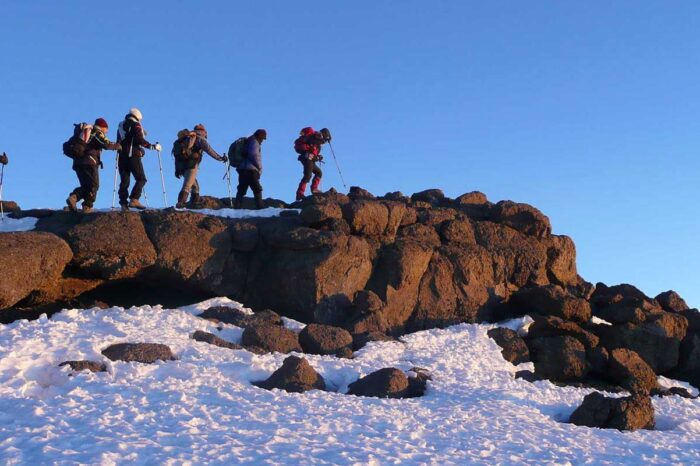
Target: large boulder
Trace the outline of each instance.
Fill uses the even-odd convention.
[[[278,369],[267,379],[254,384],[267,390],[278,389],[294,393],[302,393],[313,389],[326,390],[326,385],[324,379],[310,365],[306,359],[295,356],[289,356],[283,361],[283,365]]]
[[[344,218],[350,226],[352,233],[370,237],[378,237],[384,234],[387,228],[389,221],[389,211],[387,207],[384,203],[372,201],[354,201],[343,206],[342,210]]]
[[[608,367],[607,377],[612,381],[633,393],[648,393],[653,389],[657,387],[657,378],[652,368],[635,352],[624,348],[618,348],[609,352]]]
[[[492,329],[487,332],[488,336],[493,339],[502,349],[501,353],[504,359],[515,365],[525,362],[529,362],[530,360],[529,350],[524,340],[514,331],[507,328],[498,327]]]
[[[401,370],[394,368],[383,368],[357,380],[349,385],[347,394],[359,396],[385,398],[401,398],[406,397],[409,387],[409,381],[407,375]]]
[[[158,212],[143,214],[146,230],[155,248],[157,255],[154,267],[166,276],[172,276],[180,280],[198,283],[207,288],[217,286],[222,280],[222,272],[231,248],[231,237],[228,232],[228,226],[225,221],[217,217],[206,216],[189,212]]]
[[[14,305],[31,293],[53,288],[72,257],[72,253],[66,242],[53,234],[40,232],[22,232],[20,233],[0,233],[0,299],[0,309],[7,308]]]
[[[556,336],[526,340],[535,369],[535,375],[554,381],[565,382],[582,380],[587,375],[589,367],[586,358],[586,353],[584,345],[574,337],[568,336]]]
[[[664,310],[670,312],[681,312],[690,308],[687,304],[679,294],[672,290],[671,290],[661,293],[654,298]]]
[[[253,251],[258,244],[259,236],[258,228],[256,223],[251,221],[238,221],[232,223],[230,227],[231,243],[231,249],[237,251],[246,252]]]
[[[626,309],[637,309],[643,313],[662,310],[657,301],[650,298],[637,288],[628,284],[623,284],[612,286],[608,286],[603,283],[596,283],[595,290],[590,299],[594,314],[612,322],[609,318],[615,318],[612,316],[616,311]],[[607,315],[601,314],[607,310]]]
[[[259,348],[267,352],[289,353],[295,351],[300,353],[303,352],[299,342],[298,335],[293,331],[283,327],[268,325],[262,325],[258,326],[252,326],[245,329],[242,336],[242,346],[249,347]]]
[[[304,352],[312,354],[327,355],[336,355],[351,350],[353,341],[351,334],[345,329],[328,325],[310,323],[299,333],[299,342]]]
[[[170,348],[166,345],[153,343],[121,343],[110,345],[101,352],[104,356],[113,361],[135,362],[151,364],[159,360],[164,361],[174,360],[176,359]]]
[[[411,201],[414,203],[423,202],[434,205],[439,205],[445,202],[446,198],[442,190],[438,189],[430,189],[414,193],[411,197]]]
[[[458,245],[477,245],[473,224],[467,219],[454,219],[446,221],[442,226],[440,232],[442,240],[446,243]]]
[[[66,239],[74,254],[72,265],[82,271],[98,277],[110,280],[133,277],[139,272],[155,263],[157,257],[156,252],[147,234],[140,213],[126,213],[120,212],[85,216],[83,222],[70,229],[66,234]]]
[[[546,239],[547,249],[547,272],[550,282],[564,287],[569,286],[576,285],[579,279],[576,264],[576,249],[573,240],[567,236],[553,235]]]
[[[340,205],[336,203],[327,202],[325,203],[321,203],[309,204],[302,209],[300,216],[305,225],[310,226],[317,226],[334,219],[341,219],[343,215]]]
[[[621,398],[608,398],[598,392],[594,392],[585,397],[582,404],[570,415],[570,422],[577,425],[591,427],[617,429],[623,431],[631,431],[639,429],[654,429],[655,425],[654,418],[654,410],[649,396],[637,395]]]
[[[597,347],[599,343],[599,338],[594,334],[582,328],[574,322],[566,321],[558,317],[552,316],[540,316],[535,314],[533,317],[534,321],[528,328],[527,338],[530,339],[555,336],[561,336],[566,335],[571,336],[583,343],[587,351]]]
[[[551,225],[549,219],[541,212],[537,209],[527,204],[517,203],[510,201],[501,201],[494,206],[492,217],[493,221],[510,227],[527,235],[542,239],[551,234]]]
[[[535,314],[558,317],[562,319],[579,323],[584,323],[589,321],[591,317],[591,309],[589,303],[585,300],[572,295],[558,285],[547,285],[538,287],[522,288],[511,296],[508,302],[509,311],[514,315]]]
[[[602,345],[609,349],[626,348],[634,351],[651,366],[655,373],[662,374],[674,369],[679,364],[679,358],[681,341],[685,336],[688,321],[681,315],[663,312],[654,315],[654,319],[648,321],[641,325],[629,323],[611,326],[596,326],[594,330],[600,338]]]

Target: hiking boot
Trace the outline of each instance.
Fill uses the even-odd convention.
[[[128,208],[134,208],[140,210],[145,210],[147,207],[140,203],[141,202],[137,199],[132,199],[129,201]]]
[[[72,194],[66,199],[66,203],[70,211],[75,212],[79,211],[78,210],[77,206],[77,202],[78,200],[76,194]]]
[[[83,205],[82,208],[82,212],[86,214],[89,213],[91,213],[93,211],[93,207],[91,206],[87,206]]]
[[[178,200],[175,207],[178,209],[184,209],[186,206],[187,199],[188,195],[188,193],[184,191],[180,191],[178,195]]]
[[[121,204],[120,207],[121,211],[124,212],[129,212],[129,208],[127,204]]]

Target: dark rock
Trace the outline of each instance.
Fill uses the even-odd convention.
[[[413,203],[420,202],[425,202],[429,204],[435,205],[439,205],[443,203],[446,199],[444,194],[442,190],[438,189],[430,189],[415,193],[411,196],[411,200]]]
[[[590,369],[590,375],[601,377],[607,377],[608,375],[609,353],[607,349],[601,346],[594,347],[596,348],[587,349],[586,353]]]
[[[409,398],[420,397],[424,395],[427,388],[427,382],[432,380],[432,376],[427,369],[416,367],[412,367],[408,373],[408,380],[409,384],[405,398]]]
[[[371,201],[355,201],[342,206],[343,217],[349,225],[353,233],[356,234],[371,237],[378,237],[384,234],[387,228],[389,220],[389,212],[387,207],[383,203]]]
[[[405,203],[409,202],[410,199],[401,192],[399,191],[395,191],[397,192],[391,192],[387,193],[383,196],[382,197],[383,200],[395,201]]]
[[[268,325],[262,325],[258,326],[253,326],[245,328],[242,337],[242,345],[247,348],[250,347],[257,347],[269,352],[288,353],[294,351],[301,353],[302,349],[299,343],[298,335],[293,331],[283,327]]]
[[[573,241],[569,236],[552,235],[546,240],[547,248],[547,274],[550,282],[565,287],[576,284],[579,278],[577,273],[576,260],[576,249]],[[589,296],[579,296],[587,299]]]
[[[372,314],[380,312],[383,308],[384,304],[377,294],[369,290],[360,290],[355,294],[353,303],[356,314],[362,315],[367,314]]]
[[[100,352],[109,359],[113,361],[137,362],[144,363],[153,363],[159,360],[167,361],[176,359],[168,345],[152,343],[121,343],[111,345]]]
[[[357,351],[362,348],[368,343],[374,341],[397,341],[394,337],[388,335],[382,332],[376,331],[370,331],[366,332],[357,334],[353,334],[353,350]]]
[[[406,397],[409,387],[409,382],[408,378],[404,372],[395,368],[383,368],[357,380],[349,385],[347,394],[351,395],[384,398],[402,398]]]
[[[540,380],[544,380],[545,379],[537,375],[533,372],[528,370],[520,370],[522,371],[517,371],[514,376],[517,379],[522,379],[524,380],[532,383]]]
[[[376,197],[368,191],[360,187],[355,186],[351,186],[348,195],[349,198],[354,201],[357,200],[371,200]]]
[[[157,258],[156,251],[147,234],[140,213],[113,212],[84,216],[82,223],[69,230],[66,234],[66,239],[74,254],[72,264],[81,271],[109,280],[132,277],[144,269],[154,264]]]
[[[45,218],[53,215],[55,211],[50,209],[41,208],[39,209],[30,209],[26,210],[14,211],[10,212],[9,217],[19,219],[28,217],[39,218]]]
[[[515,365],[530,361],[530,357],[528,348],[525,342],[515,331],[506,328],[498,327],[492,329],[487,332],[488,336],[496,341],[496,342],[502,349],[501,353],[505,359]]]
[[[589,350],[598,346],[599,338],[594,334],[585,330],[574,322],[566,321],[558,317],[552,316],[545,316],[533,315],[534,322],[528,328],[527,338],[531,339],[536,338],[555,336],[568,335],[577,339]]]
[[[20,207],[16,202],[7,200],[2,200],[4,201],[0,201],[0,205],[2,206],[3,211],[6,215],[9,214],[16,214],[22,211]]]
[[[634,286],[626,284],[622,284],[609,287],[603,283],[597,283],[595,290],[590,299],[591,304],[594,310],[594,314],[604,319],[606,318],[598,313],[608,308],[612,308],[611,313],[616,309],[625,308],[639,308],[641,312],[654,311],[660,311],[661,308],[657,302],[651,299]]]
[[[369,314],[359,314],[356,318],[346,325],[347,330],[352,334],[358,334],[370,332],[377,332],[384,333],[390,328],[382,313],[371,313]]]
[[[510,201],[502,201],[497,203],[493,211],[492,219],[496,222],[510,227],[527,235],[542,239],[551,235],[551,225],[549,219],[537,209],[527,204],[517,203]]]
[[[66,366],[66,365],[70,366],[71,370],[76,372],[85,370],[93,372],[107,372],[107,366],[103,363],[98,362],[94,361],[84,360],[78,360],[76,361],[66,361],[59,364],[59,367]]]
[[[655,374],[651,367],[635,352],[624,348],[614,349],[609,352],[608,371],[608,378],[633,393],[648,393],[657,386],[657,379]]]
[[[400,227],[416,224],[418,221],[418,214],[416,209],[412,207],[406,207],[400,223]]]
[[[554,381],[566,382],[584,379],[588,371],[585,348],[581,342],[571,336],[557,336],[527,340],[527,344],[530,351],[530,355],[535,367],[535,373],[539,376]]]
[[[438,248],[441,244],[440,237],[434,228],[421,224],[413,224],[399,229],[397,236],[399,240],[403,240],[413,242],[421,245],[427,248]]]
[[[659,294],[656,296],[655,300],[659,303],[664,310],[670,312],[680,312],[689,309],[689,307],[680,295],[672,290],[670,290]]]
[[[477,191],[471,191],[473,192],[466,193],[459,196],[454,200],[455,204],[460,205],[467,205],[471,204],[476,205],[481,205],[489,203],[487,197],[484,193]]]
[[[679,396],[683,398],[690,399],[695,399],[699,397],[693,396],[687,389],[680,387],[676,387],[664,388],[658,387],[653,389],[652,388],[650,395],[653,396],[663,397],[670,396]]]
[[[234,325],[243,328],[265,325],[282,326],[283,322],[281,316],[272,310],[265,310],[252,314],[247,314],[240,310],[234,308],[223,306],[210,307],[199,315],[199,317],[206,319]]]
[[[314,204],[309,204],[302,209],[300,214],[301,218],[305,225],[314,227],[330,220],[337,219],[342,219],[343,215],[342,214],[341,208],[338,204],[332,203],[316,203]]]
[[[72,258],[71,250],[63,240],[53,234],[38,232],[23,232],[21,233],[0,233],[0,242],[2,253],[0,253],[0,309],[7,308],[14,305],[33,292],[52,289],[56,286],[63,270]]]
[[[654,429],[655,425],[653,407],[649,396],[640,395],[621,398],[608,398],[598,392],[594,392],[585,397],[582,404],[571,415],[570,422],[581,426],[616,429],[623,431],[631,431],[639,429]]]
[[[313,322],[326,325],[341,326],[348,318],[352,311],[352,304],[347,295],[340,294],[323,298],[315,307],[313,311]]]
[[[259,237],[258,227],[255,223],[246,221],[239,221],[233,223],[230,228],[231,240],[231,248],[236,251],[248,252],[254,250],[258,243]]]
[[[539,287],[523,288],[519,290],[511,296],[507,304],[510,312],[515,315],[534,314],[538,314],[548,316],[555,316],[564,320],[582,323],[588,322],[591,317],[591,308],[587,301],[581,298],[578,298],[568,293],[558,285],[548,285]]]
[[[461,245],[475,245],[477,244],[472,223],[466,219],[456,219],[454,220],[449,220],[444,223],[441,228],[441,237],[444,242]]]
[[[211,333],[206,332],[198,330],[193,333],[192,338],[197,341],[202,342],[208,343],[213,345],[225,348],[235,350],[242,349],[241,346],[223,339]]]
[[[326,385],[324,379],[310,365],[306,359],[295,356],[289,356],[284,361],[282,366],[278,369],[266,380],[254,384],[260,387],[268,390],[279,389],[294,393],[302,393],[313,389],[326,390]]]
[[[299,334],[299,342],[304,352],[312,354],[329,355],[336,354],[343,350],[352,348],[353,339],[351,335],[347,330],[329,325],[317,324],[311,324],[307,325]]]

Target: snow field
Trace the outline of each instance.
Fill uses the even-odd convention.
[[[29,231],[34,229],[39,218],[31,217],[27,217],[19,219],[10,218],[6,212],[2,221],[0,221],[0,233]]]
[[[220,332],[216,324],[194,316],[211,305],[243,306],[223,298],[173,310],[152,307],[70,310],[32,322],[20,321],[0,328],[0,462],[7,464],[392,464],[637,464],[700,463],[700,401],[677,397],[653,398],[659,431],[626,432],[592,429],[563,423],[590,390],[556,386],[544,380],[534,384],[512,377],[515,371],[531,367],[531,363],[515,367],[501,358],[499,347],[485,334],[491,326],[462,324],[442,330],[424,331],[402,337],[403,342],[373,342],[358,352],[353,360],[311,355],[303,355],[326,380],[332,392],[311,391],[301,395],[252,387],[250,382],[264,379],[281,365],[287,354],[255,355],[243,350],[232,351],[189,339],[194,330],[208,331],[238,343],[243,330],[226,324]],[[425,397],[402,401],[344,396],[349,382],[387,365],[407,370],[415,365],[429,369],[434,374]],[[179,360],[150,365],[107,361],[99,352],[113,342],[159,342],[171,346]],[[70,369],[56,367],[63,360],[88,359],[106,362],[109,373],[82,372],[70,377]],[[299,330],[303,324],[286,319],[286,326]]]

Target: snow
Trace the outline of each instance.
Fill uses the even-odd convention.
[[[586,428],[564,423],[590,390],[556,386],[546,381],[531,383],[512,377],[517,368],[501,358],[500,349],[485,333],[493,326],[465,324],[403,336],[402,342],[372,342],[351,359],[304,355],[323,376],[332,391],[297,394],[259,389],[249,382],[264,379],[280,366],[286,354],[255,355],[243,350],[232,351],[189,339],[194,330],[208,331],[237,342],[242,329],[201,319],[195,315],[213,304],[246,309],[225,297],[169,311],[158,306],[63,311],[52,317],[0,326],[0,464],[385,464],[639,464],[699,464],[700,400],[669,397],[653,399],[659,431],[624,432]],[[434,374],[425,397],[402,401],[344,396],[349,382],[387,365],[407,370],[418,365]],[[150,365],[107,361],[99,352],[109,344],[128,341],[165,343],[171,347],[179,359]],[[109,372],[70,374],[70,369],[56,365],[65,360],[88,359],[106,362]],[[300,328],[304,325],[287,320],[287,324]]]
[[[0,221],[0,233],[7,232],[15,232],[30,231],[34,229],[39,218],[31,217],[26,217],[19,219],[11,218],[5,213],[3,220]]]
[[[201,213],[207,215],[222,217],[227,218],[242,219],[256,217],[273,217],[278,216],[285,211],[298,211],[298,209],[292,209],[274,208],[271,207],[259,210],[237,209],[225,208],[216,210],[208,209],[195,210],[192,212]]]
[[[605,325],[612,326],[612,323],[609,322],[601,318],[594,316],[592,316],[590,320],[591,325],[592,324],[599,325]]]

